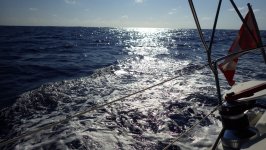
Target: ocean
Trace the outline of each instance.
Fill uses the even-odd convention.
[[[99,109],[76,117],[71,120],[22,138],[4,146],[0,149],[109,149],[163,149],[172,140],[192,126],[210,112],[218,103],[214,78],[208,67],[201,67],[207,64],[206,55],[196,29],[133,28],[72,27],[36,27],[0,26],[0,96],[0,141],[7,140],[76,114],[97,105],[106,103],[156,84],[171,78],[176,77],[175,79],[161,85]],[[207,149],[212,145],[222,126],[217,112],[205,120],[192,131],[173,145],[170,149]],[[259,52],[250,53],[240,58],[235,78],[238,83],[252,79],[265,79],[266,66]],[[213,60],[226,54],[238,32],[237,30],[217,30],[212,52]],[[222,91],[230,89],[221,73],[219,73],[220,81]],[[205,39],[210,39],[211,30],[204,30]],[[262,31],[261,35],[264,43],[266,42],[266,31]]]

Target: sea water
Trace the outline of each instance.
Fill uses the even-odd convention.
[[[1,106],[0,117],[0,142],[37,129],[44,126],[72,116],[80,112],[85,111],[94,106],[109,102],[174,77],[176,79],[112,104],[74,118],[68,121],[15,141],[11,144],[6,145],[1,149],[116,149],[162,149],[182,133],[191,127],[209,113],[218,103],[214,78],[208,67],[201,67],[207,64],[206,55],[196,30],[186,29],[140,28],[102,28],[80,27],[9,27],[1,26],[0,31],[0,102]],[[170,149],[208,149],[214,142],[222,126],[217,111],[202,122],[173,145]],[[255,52],[244,56],[240,59],[235,78],[237,82],[247,81],[251,79],[265,79],[266,66],[259,52]],[[229,48],[237,34],[237,30],[217,30],[213,46],[213,59],[226,55]],[[229,88],[222,74],[219,75],[222,92]],[[205,37],[208,43],[211,34],[211,30],[204,30]],[[262,41],[266,40],[266,31],[261,31]]]

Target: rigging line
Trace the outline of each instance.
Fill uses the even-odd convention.
[[[217,23],[219,14],[222,1],[222,0],[219,1],[217,10],[214,23],[213,25],[213,29],[212,33],[211,40],[209,47],[207,45],[202,32],[200,25],[195,8],[192,0],[188,0],[189,2],[190,7],[193,15],[193,17],[195,21],[200,38],[205,48],[207,54],[207,58],[208,60],[209,66],[214,75],[215,79],[216,86],[217,92],[218,97],[220,105],[222,103],[220,90],[219,79],[217,68],[217,66],[213,66],[212,60],[211,57],[211,50],[214,36]]]
[[[210,150],[216,150],[216,149],[218,145],[218,143],[219,145],[221,141],[220,140],[224,133],[225,129],[224,127],[223,127],[218,136],[215,142],[212,146]]]
[[[192,1],[193,0],[189,0],[190,7],[195,21],[199,34],[204,47],[207,53],[208,53],[208,47],[205,40],[203,35],[202,32],[201,28],[197,15],[194,5]]]
[[[212,32],[211,39],[209,45],[208,49],[209,48],[208,50],[210,54],[211,55],[213,40],[214,42],[214,37],[216,29],[217,24],[220,11],[222,0],[219,0],[219,1],[216,13],[214,22]]]
[[[214,63],[217,63],[221,61],[226,59],[231,58],[239,57],[239,56],[253,52],[254,53],[259,50],[263,48],[263,49],[266,48],[266,45],[263,45],[265,46],[255,48],[251,48],[251,49],[244,50],[237,52],[229,54],[225,56],[219,58],[214,61]]]
[[[211,69],[214,74],[215,72],[215,71],[212,65],[211,56],[211,54],[209,50],[209,47],[208,47],[202,31],[197,15],[194,5],[192,0],[188,0],[189,2],[189,3],[193,17],[196,24],[199,35],[205,49],[207,54],[209,66]]]
[[[66,123],[72,119],[76,117],[78,117],[86,113],[94,111],[105,106],[107,106],[119,101],[121,101],[127,98],[137,94],[153,88],[163,84],[167,82],[171,81],[181,76],[179,75],[165,80],[159,83],[155,84],[151,86],[138,91],[132,93],[122,97],[109,102],[105,103],[101,105],[95,106],[92,107],[87,110],[80,112],[72,116],[66,117],[66,119],[59,120],[58,122],[55,122],[44,126],[32,131],[30,131],[26,133],[20,135],[11,139],[4,141],[0,141],[0,147],[1,147],[14,142],[18,140],[20,140],[25,137],[31,135],[35,134],[43,130],[48,129],[54,126],[62,123]],[[202,66],[194,70],[194,71],[203,69],[204,68],[210,64],[206,64]]]
[[[172,145],[176,142],[182,137],[188,133],[193,129],[204,120],[207,118],[217,110],[220,105],[217,105],[212,111],[200,120],[187,130],[180,135],[169,144],[162,150],[166,150]]]

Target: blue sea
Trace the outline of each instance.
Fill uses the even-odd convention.
[[[112,149],[163,149],[172,140],[192,126],[212,110],[218,103],[214,78],[208,67],[202,67],[208,62],[196,29],[134,28],[67,27],[36,27],[0,26],[0,33],[0,127],[0,142],[37,129],[41,127],[76,114],[96,105],[106,103],[161,82],[170,78],[176,77],[176,79],[125,99],[114,104],[83,115],[64,123],[25,137],[1,148],[2,149]],[[207,149],[212,145],[222,126],[217,111],[170,148],[175,149]],[[244,56],[240,59],[235,79],[237,83],[254,79],[266,79],[266,66],[259,51]],[[217,30],[212,52],[213,60],[226,54],[238,32],[237,30]],[[229,88],[222,74],[219,74],[222,92]],[[203,30],[208,43],[211,34],[211,30]],[[262,41],[266,43],[266,31],[261,31]]]

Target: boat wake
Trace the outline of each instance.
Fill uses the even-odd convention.
[[[162,149],[172,140],[205,116],[217,104],[217,100],[214,95],[215,91],[213,85],[202,85],[203,80],[210,80],[212,78],[206,79],[206,73],[209,74],[208,69],[198,71],[199,65],[193,65],[188,61],[181,61],[177,64],[172,62],[168,64],[160,59],[135,57],[126,60],[126,64],[135,64],[127,66],[122,61],[118,66],[113,66],[98,70],[91,76],[78,79],[46,84],[37,89],[24,93],[13,106],[1,112],[1,116],[8,124],[4,130],[1,138],[9,138],[35,130],[39,128],[72,116],[77,113],[84,111],[94,106],[105,103],[132,93],[150,86],[166,79],[165,73],[160,75],[161,70],[173,70],[168,72],[168,77],[177,76],[177,79],[139,94],[129,97],[122,101],[79,116],[74,118],[68,122],[57,125],[49,129],[41,131],[36,134],[28,136],[4,148],[9,149],[73,149]],[[193,146],[200,147],[209,147],[213,142],[209,133],[214,132],[216,136],[217,131],[208,126],[221,126],[219,121],[215,115],[202,122],[195,131],[183,139],[182,142],[173,147],[179,148],[192,149]],[[160,70],[156,70],[155,66],[160,66]],[[204,133],[205,137],[197,136]],[[158,74],[156,79],[154,74]],[[174,71],[174,68],[180,69]]]

